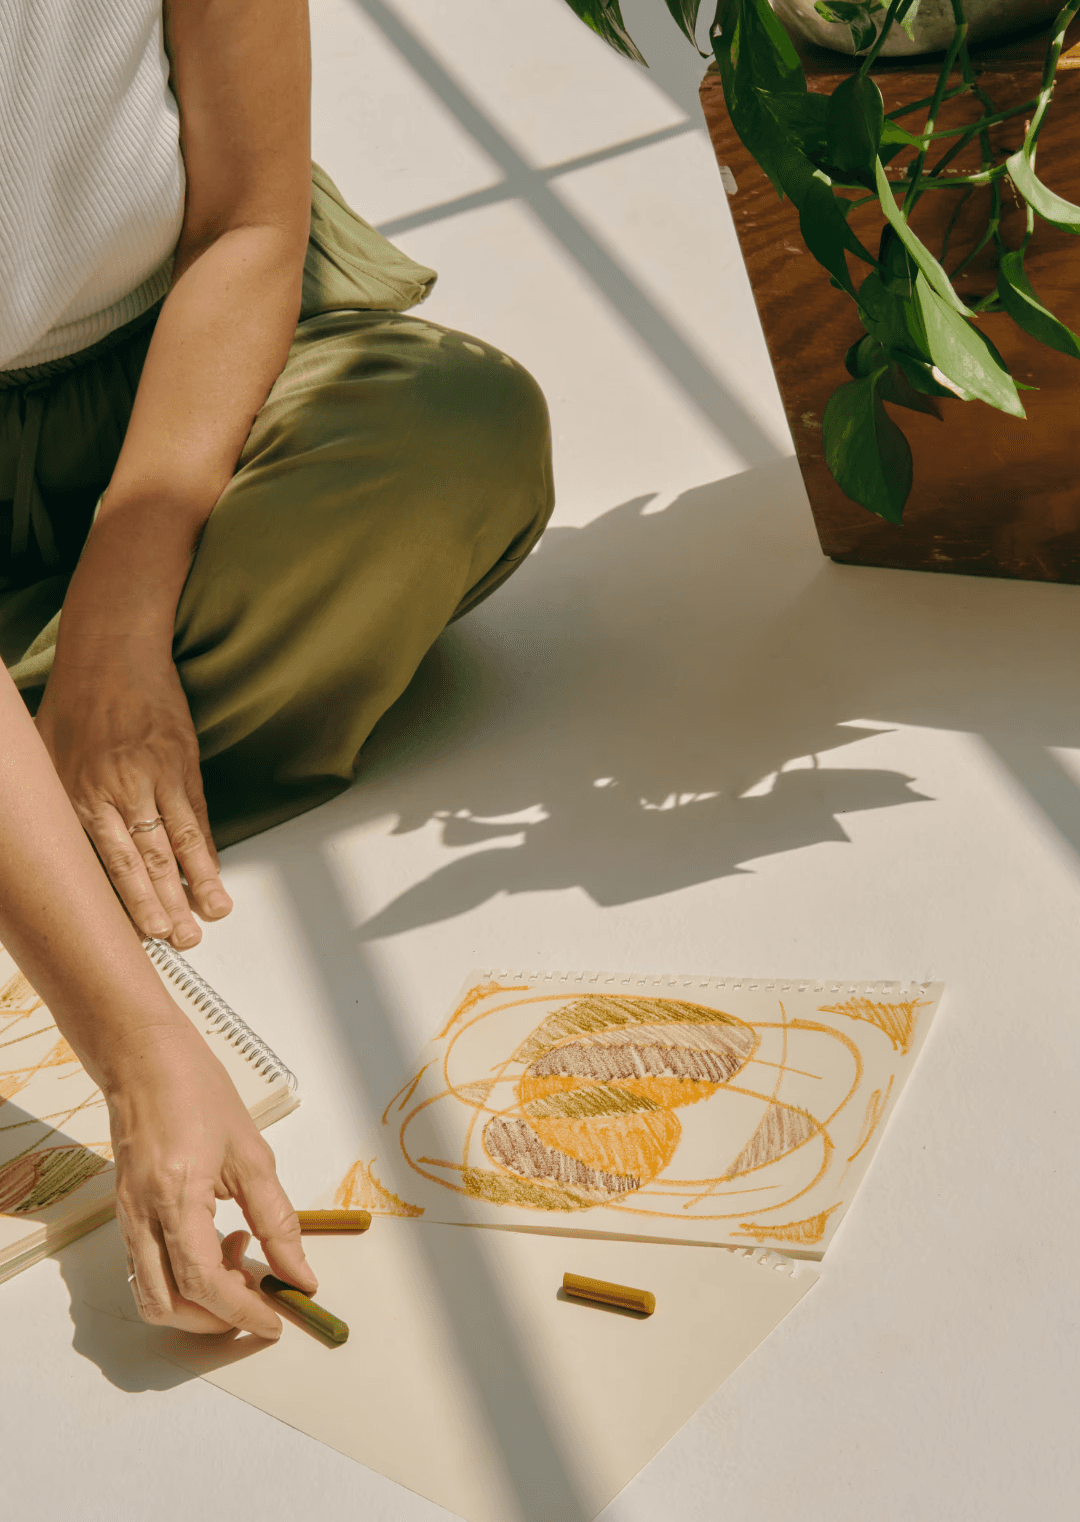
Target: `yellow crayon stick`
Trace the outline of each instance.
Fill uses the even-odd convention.
[[[563,1289],[568,1295],[639,1312],[650,1316],[655,1310],[655,1295],[651,1292],[564,1272]]]
[[[260,1289],[273,1299],[289,1307],[312,1329],[337,1344],[342,1344],[348,1339],[349,1329],[345,1323],[312,1300],[302,1292],[271,1274],[267,1274],[261,1279]]]
[[[367,1230],[371,1223],[371,1214],[364,1210],[310,1210],[297,1212],[301,1231],[340,1231],[357,1232]]]

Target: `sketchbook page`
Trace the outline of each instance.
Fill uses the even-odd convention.
[[[7,952],[0,945],[0,1281],[107,1219],[114,1209],[114,1172],[105,1100],[57,1028],[51,1014]],[[186,993],[155,964],[166,989],[204,1036],[227,1069],[255,1122],[261,1129],[295,1106],[294,1079],[279,1063],[258,1068],[244,1036],[232,1040],[204,997],[201,979]]]
[[[736,1245],[761,1244],[820,1259],[856,1192],[931,1023],[943,986],[587,974],[513,975],[477,971],[400,1091],[391,1097],[366,1151],[325,1195],[325,1203],[439,1221]]]
[[[305,1251],[320,1282],[317,1300],[349,1324],[349,1341],[333,1348],[288,1319],[276,1345],[247,1336],[220,1338],[158,1332],[158,1351],[208,1381],[473,1522],[582,1522],[595,1516],[789,1312],[818,1276],[813,1266],[774,1259],[777,1268],[728,1251],[485,1231],[385,1220],[361,1236],[305,1237]],[[560,1291],[566,1270],[654,1291],[657,1309],[649,1318],[568,1299]]]

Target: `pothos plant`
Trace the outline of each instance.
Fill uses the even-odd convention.
[[[999,351],[976,324],[983,313],[1004,312],[1027,333],[1051,348],[1080,359],[1080,338],[1043,305],[1025,272],[1024,261],[1038,217],[1070,233],[1080,234],[1080,209],[1057,196],[1035,174],[1037,143],[1050,103],[1066,29],[1080,8],[1080,0],[1067,0],[1053,25],[1038,96],[1002,111],[982,87],[968,53],[963,0],[950,0],[956,27],[932,95],[886,114],[880,90],[869,72],[894,24],[911,35],[920,0],[816,0],[822,19],[847,25],[861,64],[829,96],[811,91],[789,34],[766,0],[718,0],[710,35],[733,128],[778,192],[797,208],[803,240],[834,286],[852,297],[865,332],[844,357],[851,378],[830,397],[821,422],[827,468],[847,496],[890,522],[899,523],[912,486],[912,454],[905,435],[882,406],[886,402],[942,418],[935,397],[977,400],[1020,418],[1026,417],[1018,390],[1036,389],[1014,379]],[[626,29],[617,0],[567,0],[579,17],[623,55],[645,62]],[[910,214],[924,193],[962,192],[936,255],[911,230]],[[945,269],[949,240],[963,205],[980,186],[990,188],[988,224],[973,248],[950,270]],[[992,240],[997,252],[997,287],[969,305],[952,284]],[[1020,248],[1007,248],[1000,232],[1003,181],[1008,177],[1026,210],[1026,232]],[[851,211],[876,199],[885,218],[876,254],[865,247],[849,225]],[[1028,116],[1022,148],[996,163],[988,128],[1017,116]],[[974,98],[982,112],[970,125],[937,128],[942,103],[965,94]],[[694,47],[703,0],[663,0]],[[945,173],[949,165],[976,137],[981,145],[982,169],[974,174]],[[899,201],[884,167],[905,151],[910,152]],[[899,123],[923,111],[926,117],[916,130]],[[853,279],[848,255],[870,268]]]

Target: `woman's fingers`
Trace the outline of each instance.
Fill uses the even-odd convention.
[[[229,913],[233,905],[221,882],[208,824],[202,825],[189,798],[178,790],[168,791],[160,789],[161,807],[172,851],[183,872],[189,891],[185,898],[185,909],[190,901],[203,919],[216,920]],[[199,802],[203,798],[199,788]],[[205,804],[201,809],[205,818]]]
[[[144,936],[170,937],[175,926],[154,888],[142,855],[120,814],[110,805],[103,805],[93,816],[81,818],[108,875],[136,926]]]
[[[191,910],[180,876],[175,848],[171,836],[169,815],[163,814],[162,818],[151,828],[137,830],[132,836],[153,890],[171,924],[170,942],[179,949],[187,949],[197,944],[203,937]],[[157,806],[152,804],[153,813],[140,816],[140,822],[158,819]],[[182,821],[177,828],[186,836]]]
[[[277,1179],[272,1151],[266,1146],[266,1157],[255,1160],[240,1172],[234,1187],[234,1194],[275,1275],[308,1294],[314,1294],[318,1287],[318,1281],[304,1254],[298,1217]]]
[[[162,1221],[162,1233],[176,1287],[183,1300],[216,1318],[226,1325],[274,1341],[281,1335],[281,1323],[264,1299],[248,1286],[246,1271],[226,1267],[210,1211],[204,1206],[191,1206],[174,1221]]]
[[[221,1242],[221,1250],[222,1260],[227,1270],[238,1272],[242,1275],[248,1288],[257,1288],[255,1276],[245,1267],[244,1258],[251,1239],[251,1233],[241,1229],[228,1234]]]
[[[132,1220],[121,1216],[121,1224],[129,1256],[130,1270],[134,1275],[131,1286],[141,1318],[152,1325],[170,1326],[195,1333],[218,1333],[230,1330],[232,1323],[194,1302],[188,1303],[177,1287],[160,1225],[152,1220]]]
[[[210,859],[216,873],[220,870],[220,860],[213,840],[197,757],[185,776],[185,786],[187,797],[205,841]]]

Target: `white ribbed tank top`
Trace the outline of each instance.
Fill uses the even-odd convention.
[[[162,42],[162,0],[0,0],[0,370],[19,369],[78,352],[141,314],[167,292],[183,217],[186,186],[176,101],[168,86],[169,62]]]

